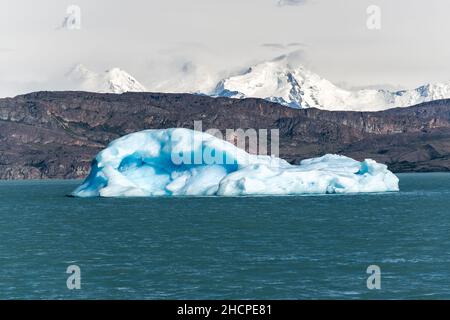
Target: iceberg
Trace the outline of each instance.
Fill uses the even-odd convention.
[[[142,197],[165,196],[235,196],[268,195],[331,194],[362,193],[399,191],[399,180],[386,166],[369,159],[360,162],[344,156],[328,154],[318,158],[304,160],[298,165],[292,165],[282,159],[272,156],[250,154],[228,142],[207,133],[179,128],[157,130],[146,130],[124,136],[110,143],[108,147],[100,152],[93,161],[91,171],[85,181],[71,194],[76,197]]]

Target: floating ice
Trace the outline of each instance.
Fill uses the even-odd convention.
[[[147,130],[127,135],[114,141],[105,149],[98,154],[93,162],[91,171],[85,182],[72,193],[76,197],[140,197],[163,196],[211,196],[276,195],[374,192],[399,191],[398,178],[383,165],[371,160],[360,162],[344,156],[328,154],[319,158],[303,160],[300,165],[292,165],[282,159],[269,156],[251,155],[229,143],[206,133],[185,129]]]

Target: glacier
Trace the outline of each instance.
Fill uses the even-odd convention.
[[[399,191],[399,180],[386,166],[369,159],[360,162],[344,156],[328,154],[318,158],[304,160],[298,165],[291,165],[286,161],[274,156],[250,154],[228,142],[207,133],[180,128],[141,131],[124,136],[112,142],[96,156],[92,163],[91,171],[86,180],[71,194],[76,197],[142,197],[165,196],[236,196],[269,195],[332,194],[381,192]]]

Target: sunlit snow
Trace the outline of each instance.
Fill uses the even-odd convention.
[[[73,195],[79,197],[140,197],[163,196],[225,196],[270,195],[318,194],[341,193],[380,192],[399,191],[398,178],[383,165],[371,160],[360,162],[344,156],[328,155],[318,158],[303,160],[300,165],[292,165],[280,158],[269,156],[251,155],[230,143],[208,134],[187,129],[147,130],[127,135],[114,141],[96,156],[90,174],[83,184],[74,191]]]

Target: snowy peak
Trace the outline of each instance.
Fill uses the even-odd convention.
[[[114,68],[105,72],[103,76],[103,83],[104,85],[103,92],[123,93],[124,92],[139,92],[146,91],[146,88],[136,80],[136,79],[126,72],[118,68]]]
[[[76,89],[85,91],[107,93],[118,93],[118,94],[126,92],[142,92],[147,91],[145,87],[136,80],[136,79],[126,72],[118,68],[113,68],[101,74],[99,74],[90,70],[80,63],[72,69],[67,75],[67,79],[71,82],[71,85],[76,87]]]
[[[286,57],[282,57],[274,60],[261,63],[250,68],[244,74],[231,77],[220,82],[216,90],[215,94],[238,98],[253,97],[261,98],[298,108],[319,107],[320,104],[315,93],[321,90],[339,90],[332,83],[324,79],[302,67],[292,67]]]
[[[424,85],[416,89],[393,92],[386,90],[376,90],[370,89],[351,91],[340,88],[327,80],[301,66],[297,66],[289,61],[288,55],[273,60],[260,63],[250,68],[245,73],[222,80],[217,86],[212,95],[237,98],[256,97],[279,103],[295,108],[316,108],[330,110],[365,111],[377,111],[397,107],[405,107],[434,100],[450,98],[450,82]]]
[[[158,91],[169,92],[179,92],[206,93],[213,96],[221,96],[241,99],[249,97],[264,99],[294,108],[315,108],[327,110],[360,111],[378,111],[398,107],[406,107],[430,101],[450,98],[450,81],[436,84],[427,84],[412,90],[395,91],[368,89],[353,91],[341,88],[300,65],[288,55],[273,60],[260,63],[249,68],[243,73],[223,79],[216,86],[214,90],[209,89],[215,80],[208,76],[208,72],[202,69],[192,77],[186,75],[160,83],[161,87],[156,87]],[[72,90],[77,90],[106,93],[144,92],[148,90],[132,76],[125,71],[118,68],[113,68],[101,73],[97,73],[80,64],[67,73],[68,87]],[[208,79],[208,85],[202,85],[200,79]]]

